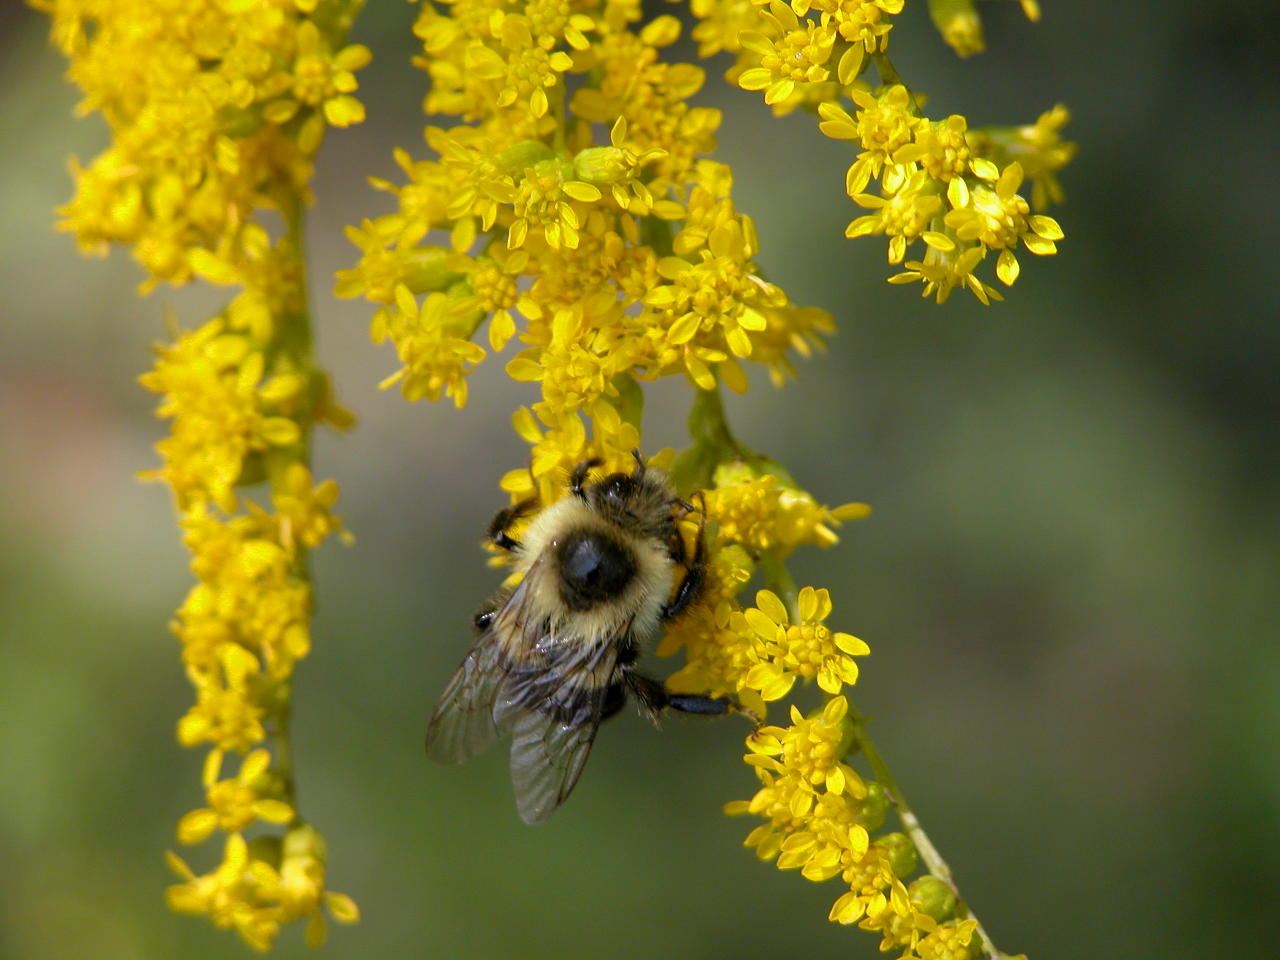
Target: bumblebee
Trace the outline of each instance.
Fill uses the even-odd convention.
[[[677,528],[677,518],[694,509],[679,499],[664,472],[646,466],[637,450],[635,470],[588,481],[599,460],[584,461],[570,473],[567,496],[539,512],[517,542],[509,533],[514,523],[537,505],[531,500],[498,512],[488,530],[488,540],[513,555],[519,582],[487,603],[475,617],[475,643],[443,691],[426,733],[427,756],[440,763],[460,763],[488,747],[500,732],[511,734],[511,773],[519,814],[526,823],[544,822],[567,798],[580,777],[601,722],[619,712],[630,695],[654,722],[665,709],[720,716],[733,708],[731,699],[671,694],[661,682],[636,670],[639,654],[667,623],[680,615],[696,600],[705,578],[705,546],[701,527],[691,557]],[[676,565],[685,571],[672,590]]]

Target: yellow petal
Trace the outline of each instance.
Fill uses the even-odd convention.
[[[177,827],[177,835],[179,842],[188,845],[199,843],[211,835],[217,825],[217,817],[213,810],[206,808],[202,808],[188,813],[181,818]]]
[[[756,607],[777,625],[784,625],[789,623],[787,611],[781,600],[770,590],[761,590],[756,593]]]

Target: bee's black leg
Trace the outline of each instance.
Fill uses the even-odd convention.
[[[700,595],[705,584],[706,554],[705,539],[705,502],[703,502],[693,558],[687,557],[684,541],[677,530],[674,536],[672,555],[672,559],[686,567],[686,572],[677,589],[674,599],[660,610],[660,617],[664,622],[671,620],[683,613]]]
[[[569,480],[569,488],[572,494],[578,498],[584,500],[583,485],[591,469],[601,465],[603,461],[598,458],[592,458],[578,464],[571,473]]]
[[[637,672],[628,670],[623,675],[623,679],[631,693],[635,696],[642,711],[655,721],[663,709],[671,709],[686,713],[710,716],[724,715],[734,711],[735,703],[728,697],[715,698],[703,696],[670,693],[661,682]]]
[[[608,687],[604,699],[601,712],[601,722],[617,714],[626,703],[626,688],[622,680],[616,680]]]
[[[530,498],[503,509],[497,513],[487,529],[486,536],[488,540],[504,550],[513,551],[519,548],[520,543],[508,535],[507,531],[515,521],[533,509],[537,502],[536,498]]]

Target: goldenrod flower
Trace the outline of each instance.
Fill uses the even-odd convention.
[[[277,897],[279,857],[270,857],[271,834],[247,844],[241,832],[258,824],[299,826],[284,741],[274,753],[259,746],[272,734],[284,740],[293,665],[310,650],[311,589],[305,573],[305,553],[343,527],[331,510],[339,493],[333,480],[315,483],[306,464],[310,432],[318,422],[341,427],[351,422],[311,357],[300,240],[312,160],[328,125],[345,126],[363,119],[354,72],[370,60],[366,47],[344,45],[352,10],[299,2],[155,4],[134,0],[37,0],[52,15],[54,40],[72,60],[69,75],[86,93],[81,110],[101,110],[112,131],[112,144],[86,168],[75,162],[76,196],[60,212],[84,249],[101,253],[108,243],[127,243],[147,274],[140,290],[199,279],[235,290],[218,316],[156,348],[156,363],[140,382],[161,397],[157,414],[170,421],[170,434],[155,445],[163,465],[145,474],[171,487],[197,581],[172,622],[196,701],[176,725],[180,744],[210,748],[204,774],[205,805],[180,820],[179,840],[195,844],[219,830],[227,835],[222,864],[202,877],[172,858],[185,883],[169,889],[170,906],[236,929],[255,948],[267,949],[282,924],[317,915],[317,907],[293,908]],[[227,752],[245,753],[237,776],[219,779]],[[285,230],[269,229],[257,218],[265,209],[281,215]],[[271,488],[266,498],[248,491],[264,480]]]
[[[883,824],[888,788],[862,780],[846,759],[860,735],[844,694],[868,645],[825,624],[832,608],[828,590],[792,585],[784,561],[799,544],[832,545],[840,522],[866,515],[865,504],[824,507],[780,467],[739,445],[723,423],[718,387],[746,391],[749,364],[759,364],[777,385],[835,328],[829,312],[796,304],[764,275],[755,224],[733,204],[733,171],[710,158],[720,112],[688,104],[706,79],[700,67],[663,61],[682,28],[671,15],[644,20],[637,4],[533,0],[497,8],[488,0],[422,4],[415,29],[431,84],[424,108],[458,118],[451,126],[426,128],[427,157],[394,154],[407,183],[373,182],[396,199],[396,211],[348,229],[360,263],[339,273],[338,293],[374,302],[372,338],[394,343],[406,397],[465,401],[470,367],[516,338],[521,346],[505,363],[509,378],[536,386],[538,397],[513,415],[512,426],[529,447],[527,460],[500,479],[511,500],[549,504],[564,493],[565,474],[590,458],[608,472],[629,470],[641,445],[642,382],[679,375],[697,388],[691,446],[671,467],[683,494],[701,489],[681,527],[687,537],[706,535],[706,586],[699,601],[666,633],[659,653],[685,650],[686,664],[667,681],[672,690],[732,696],[759,720],[802,679],[816,681],[827,702],[807,718],[792,706],[790,725],[763,727],[752,736],[748,761],[762,784],[753,799],[730,808],[766,818],[746,841],[760,856],[817,882],[838,877],[848,886],[831,908],[831,920],[881,929],[887,942],[923,957],[967,950],[974,937],[924,887],[903,885],[915,866],[915,849],[901,833],[871,837]],[[962,284],[985,302],[1000,296],[974,273],[991,250],[1003,282],[1016,278],[1015,245],[1048,254],[1062,234],[1055,221],[1033,214],[1017,191],[1025,169],[1040,193],[1054,194],[1054,173],[1071,151],[1057,139],[1057,116],[1018,131],[973,130],[960,114],[933,121],[921,111],[926,99],[897,77],[886,51],[899,0],[691,0],[699,53],[732,52],[729,81],[763,93],[776,114],[807,105],[818,109],[823,134],[855,144],[844,190],[866,213],[849,223],[848,236],[884,235],[890,262],[906,264],[894,282],[917,281],[940,299]],[[738,596],[756,573],[767,585],[745,609]],[[953,43],[977,35],[953,16],[948,27]],[[288,498],[286,540],[302,527]],[[672,451],[660,451],[650,462],[671,466]],[[215,631],[206,630],[200,648],[216,647]],[[323,508],[311,520],[326,531]]]
[[[764,101],[771,105],[789,98],[795,91],[797,84],[818,83],[826,80],[829,75],[825,65],[831,54],[835,34],[808,20],[803,27],[791,8],[778,0],[770,0],[768,11],[761,14],[762,23],[769,31],[769,35],[762,33],[744,33],[739,41],[743,47],[759,56],[759,66],[744,71],[738,77],[738,85],[747,90],[765,90]]]
[[[856,683],[859,669],[852,657],[869,654],[869,647],[859,639],[843,632],[833,632],[822,623],[832,610],[829,593],[825,588],[817,590],[807,586],[800,591],[797,602],[798,622],[794,624],[778,596],[768,589],[756,593],[756,606],[742,613],[744,624],[737,628],[738,633],[747,628],[765,645],[762,654],[765,661],[752,668],[745,678],[745,685],[759,691],[766,701],[779,699],[788,693],[797,678],[814,679],[823,690],[832,694],[838,693],[843,685]]]
[[[889,235],[888,262],[902,263],[909,243],[917,239],[925,238],[935,225],[935,218],[943,206],[943,198],[937,191],[937,184],[923,171],[918,171],[887,198],[870,194],[857,194],[852,198],[861,206],[877,210],[876,213],[856,218],[846,228],[845,235],[850,238],[873,234]]]
[[[997,275],[1007,285],[1013,285],[1020,269],[1012,249],[1020,241],[1034,254],[1042,255],[1056,253],[1055,241],[1064,236],[1056,221],[1045,215],[1030,216],[1030,206],[1017,192],[1023,180],[1022,166],[1015,161],[997,175],[996,166],[988,161],[974,161],[975,174],[983,180],[995,182],[994,188],[980,185],[970,193],[961,179],[954,180],[947,196],[952,207],[943,220],[961,242],[979,241],[985,248],[1001,250],[997,265]]]
[[[375,315],[371,336],[376,344],[390,338],[395,345],[402,367],[379,384],[384,388],[399,383],[406,399],[413,401],[425,398],[436,400],[443,394],[452,397],[458,408],[465,406],[467,395],[466,373],[486,356],[484,349],[460,334],[469,334],[474,327],[475,308],[465,301],[454,301],[441,292],[430,293],[421,304],[402,283],[397,287],[395,308],[384,308]]]
[[[371,51],[363,45],[350,45],[331,55],[327,49],[327,42],[314,22],[307,20],[299,25],[296,38],[297,50],[290,77],[292,98],[272,101],[264,110],[264,117],[274,123],[286,124],[302,105],[322,108],[326,121],[333,126],[344,127],[364,120],[364,106],[350,94],[358,85],[353,72],[367,65],[371,58]]]
[[[855,799],[866,796],[866,787],[855,771],[842,761],[848,751],[852,730],[845,721],[849,702],[842,696],[834,696],[816,716],[805,718],[793,704],[790,710],[791,726],[785,729],[777,726],[762,727],[749,738],[748,745],[751,752],[747,762],[761,769],[769,770],[778,775],[791,775],[816,792],[819,787],[832,794],[848,794]]]
[[[985,50],[982,25],[973,0],[928,0],[931,19],[946,43],[961,57],[967,57]]]
[[[251,947],[264,951],[270,948],[281,926],[304,919],[307,923],[306,940],[311,947],[321,946],[325,935],[323,908],[337,921],[350,924],[359,918],[355,902],[345,895],[326,891],[323,843],[312,827],[301,823],[289,829],[282,842],[263,837],[249,844],[239,832],[228,836],[222,862],[209,874],[197,875],[183,860],[170,853],[167,861],[184,882],[165,891],[170,908],[178,912],[206,916],[217,926],[235,929]]]
[[[270,754],[265,749],[251,751],[242,761],[237,777],[225,780],[217,780],[223,755],[221,750],[211,751],[206,763],[204,777],[208,807],[193,811],[182,818],[178,825],[178,840],[185,844],[200,843],[217,828],[228,834],[240,832],[255,820],[259,819],[274,823],[288,823],[295,815],[291,805],[277,797],[263,796],[264,791],[279,795],[283,785],[266,776],[270,762]]]

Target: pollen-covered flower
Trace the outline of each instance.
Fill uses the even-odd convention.
[[[359,86],[353,73],[370,63],[371,51],[363,45],[350,45],[334,53],[329,53],[327,40],[313,21],[307,20],[298,26],[296,58],[290,72],[290,98],[272,101],[264,111],[264,116],[273,123],[282,124],[288,122],[300,106],[321,107],[327,122],[333,126],[344,127],[365,120],[364,106],[349,94]]]
[[[833,509],[820,505],[806,492],[782,485],[778,477],[770,474],[754,476],[740,467],[722,469],[715,487],[706,493],[708,515],[716,519],[721,539],[741,544],[756,552],[779,547],[789,550],[803,543],[830,546],[839,541],[832,529],[845,520],[865,517],[870,509],[864,504],[846,504]],[[740,478],[734,474],[746,473]]]
[[[979,160],[974,163],[975,173],[984,181],[994,181],[994,188],[982,185],[969,192],[962,180],[954,180],[947,196],[952,207],[943,220],[955,232],[956,239],[964,243],[978,241],[986,248],[1000,250],[996,268],[997,276],[1007,285],[1012,285],[1019,275],[1019,266],[1012,250],[1020,240],[1033,254],[1044,255],[1056,253],[1055,241],[1063,238],[1062,230],[1053,218],[1042,215],[1030,215],[1030,206],[1017,192],[1023,181],[1021,164],[1013,163],[998,174],[993,163]]]
[[[738,77],[738,85],[747,90],[765,90],[764,101],[771,105],[787,99],[795,92],[797,84],[819,83],[827,79],[828,71],[825,65],[831,54],[836,34],[811,21],[801,22],[791,8],[778,0],[770,0],[767,12],[761,12],[762,24],[769,33],[745,33],[740,38],[741,46],[759,56],[759,66],[745,70]]]
[[[819,129],[833,139],[857,141],[863,150],[849,169],[846,178],[846,190],[851,195],[862,192],[871,177],[880,176],[886,165],[895,161],[895,154],[902,147],[912,142],[922,121],[913,112],[908,89],[901,84],[888,87],[876,96],[860,86],[851,87],[850,94],[858,109],[853,117],[835,103],[822,103],[819,112],[823,119]]]
[[[851,743],[852,729],[846,721],[848,702],[843,696],[832,697],[818,714],[807,718],[793,705],[790,711],[791,726],[784,728],[775,726],[763,727],[752,734],[748,741],[750,752],[748,763],[777,774],[795,776],[815,791],[821,786],[827,793],[840,794],[846,793],[855,798],[866,796],[866,788],[858,774],[843,761]]]
[[[859,669],[852,657],[869,654],[869,648],[862,640],[845,633],[832,631],[823,624],[832,608],[828,590],[804,587],[797,598],[798,623],[792,623],[786,608],[776,594],[768,590],[759,591],[756,596],[756,606],[745,610],[742,616],[747,627],[764,643],[764,662],[753,668],[746,678],[746,685],[759,691],[767,702],[785,696],[798,678],[815,679],[823,690],[832,694],[838,693],[843,685],[856,683]]]
[[[466,373],[486,357],[485,349],[470,341],[469,335],[479,317],[474,305],[466,300],[452,300],[444,293],[432,292],[420,303],[404,284],[397,287],[395,308],[385,307],[376,314],[371,335],[376,344],[390,338],[396,349],[403,367],[381,382],[382,389],[399,383],[406,400],[414,401],[425,398],[435,401],[443,394],[452,397],[457,408],[465,406],[467,395]]]
[[[853,198],[859,205],[876,210],[876,213],[859,217],[849,223],[844,234],[848,237],[882,234],[889,236],[888,259],[889,263],[902,263],[910,242],[923,238],[932,231],[935,218],[943,206],[943,199],[938,190],[936,182],[920,170],[887,197],[860,193]]]

